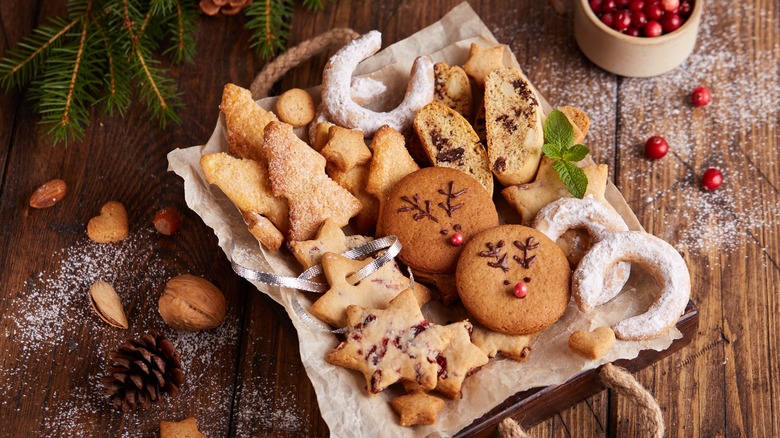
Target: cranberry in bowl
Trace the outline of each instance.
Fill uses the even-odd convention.
[[[596,65],[614,74],[629,77],[648,77],[663,74],[677,67],[689,56],[695,45],[705,0],[574,0],[574,30],[575,38],[582,52]]]

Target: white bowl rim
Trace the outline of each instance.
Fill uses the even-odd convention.
[[[676,30],[667,34],[657,37],[637,37],[624,34],[608,26],[601,21],[590,7],[588,0],[578,0],[584,10],[585,14],[591,22],[593,22],[598,28],[619,39],[629,43],[643,45],[656,45],[676,38],[683,30],[692,25],[692,22],[697,21],[702,13],[704,0],[694,0],[694,8],[687,20]]]

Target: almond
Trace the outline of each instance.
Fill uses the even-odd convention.
[[[90,302],[93,308],[100,318],[110,325],[119,328],[128,329],[128,322],[120,300],[114,288],[108,283],[101,281],[97,281],[90,287]]]
[[[38,209],[51,207],[63,199],[67,191],[67,185],[62,179],[52,179],[36,189],[31,196],[29,202],[30,207]]]

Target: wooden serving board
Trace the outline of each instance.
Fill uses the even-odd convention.
[[[606,388],[598,378],[601,367],[578,373],[563,384],[547,387],[535,388],[517,393],[456,434],[455,438],[476,437],[495,437],[498,423],[509,416],[515,419],[524,429],[539,423],[597,393]],[[636,372],[680,350],[692,341],[698,326],[698,309],[690,300],[685,311],[676,324],[683,336],[675,341],[664,351],[644,350],[634,359],[617,361],[613,364],[625,368],[631,372]]]

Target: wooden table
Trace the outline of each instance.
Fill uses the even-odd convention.
[[[181,124],[162,130],[148,120],[142,103],[134,103],[124,117],[95,115],[83,142],[53,147],[40,128],[25,91],[0,94],[0,331],[0,424],[0,436],[147,436],[156,434],[160,420],[179,420],[193,415],[208,436],[321,436],[329,434],[299,358],[296,334],[283,310],[232,272],[210,229],[184,205],[182,180],[166,171],[166,155],[171,149],[205,143],[215,125],[222,88],[227,81],[247,86],[263,64],[251,54],[241,18],[201,18],[197,41],[197,65],[178,68],[174,75],[186,102]],[[709,0],[699,42],[690,60],[672,73],[649,79],[622,79],[598,69],[582,56],[573,40],[571,14],[558,15],[545,1],[474,1],[470,3],[499,40],[509,45],[531,80],[553,105],[578,105],[590,115],[593,124],[587,140],[647,230],[675,244],[683,253],[693,277],[692,299],[700,313],[698,332],[689,346],[635,375],[659,401],[670,436],[775,436],[780,434],[778,313],[780,194],[780,4],[774,0]],[[112,409],[98,392],[108,353],[126,337],[152,328],[165,329],[182,351],[190,373],[182,395],[154,408],[125,417]],[[384,31],[384,43],[398,41],[440,18],[457,0],[421,5],[414,1],[368,1],[335,1],[318,15],[295,9],[290,43],[295,44],[334,27]],[[230,309],[226,324],[216,331],[185,335],[166,328],[157,314],[156,300],[166,279],[183,272],[210,278],[226,295]],[[635,436],[640,426],[636,408],[615,392],[604,391],[532,428],[534,436]],[[46,17],[64,14],[64,0],[0,2],[0,52],[13,45]],[[128,207],[132,237],[106,250],[88,242],[85,223],[113,198]],[[128,332],[108,327],[93,314],[85,295],[90,283],[100,277],[114,281],[131,322]],[[53,209],[33,210],[26,205],[31,192],[43,182],[58,177],[69,183],[68,197]],[[177,208],[184,216],[183,230],[173,237],[158,236],[150,226],[156,210],[167,205]],[[283,78],[279,89],[318,84],[326,56],[321,56]],[[657,134],[667,137],[673,151],[659,162],[644,159],[642,149],[646,137]],[[719,167],[726,177],[723,187],[711,194],[699,189],[700,176],[707,167]],[[707,85],[715,96],[709,107],[693,108],[686,96],[698,85]]]

